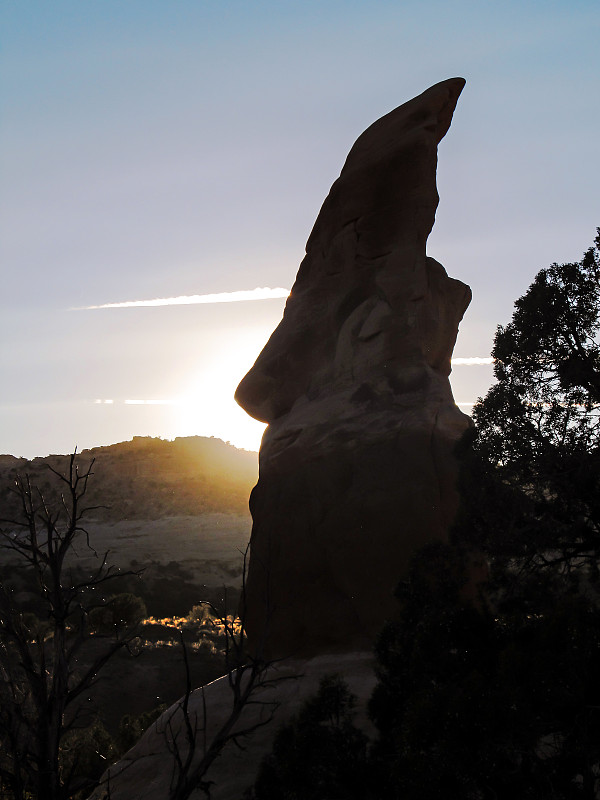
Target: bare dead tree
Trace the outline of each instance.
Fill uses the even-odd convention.
[[[12,554],[21,569],[28,570],[34,580],[42,618],[26,613],[14,597],[15,593],[10,581],[0,579],[0,779],[9,787],[16,800],[65,800],[81,787],[73,786],[73,775],[61,770],[60,747],[63,736],[78,724],[77,700],[93,686],[104,666],[119,651],[130,646],[136,630],[130,626],[116,627],[110,635],[97,633],[96,638],[106,639],[106,647],[81,669],[79,659],[83,647],[93,634],[89,618],[90,612],[108,604],[101,596],[105,585],[118,576],[137,573],[122,573],[107,565],[107,553],[98,557],[98,567],[83,578],[67,566],[68,559],[77,553],[75,547],[80,542],[92,550],[84,519],[95,507],[86,506],[84,500],[95,462],[81,469],[76,451],[69,458],[66,471],[62,473],[48,465],[60,488],[55,496],[44,495],[26,476],[17,476],[14,487],[20,511],[13,519],[0,519],[0,549]]]
[[[182,635],[181,641],[186,680],[186,692],[166,721],[163,733],[173,761],[169,800],[187,800],[196,789],[202,790],[209,799],[212,782],[207,780],[208,770],[230,742],[243,749],[243,740],[272,721],[280,703],[276,700],[266,700],[260,697],[261,692],[299,676],[278,676],[274,668],[283,659],[264,659],[264,641],[255,647],[253,653],[248,652],[246,644],[245,613],[245,582],[249,546],[244,553],[241,616],[237,618],[218,612],[211,604],[205,603],[215,614],[217,624],[224,628],[226,673],[231,699],[230,711],[213,734],[208,736],[208,715],[204,686],[197,690],[201,695],[201,711],[192,710],[190,702],[193,693],[187,648]],[[243,717],[251,708],[259,711],[248,720]],[[263,636],[265,640],[269,628],[266,623]]]

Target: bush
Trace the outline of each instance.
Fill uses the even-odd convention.
[[[114,743],[119,755],[122,756],[137,742],[148,727],[166,710],[167,706],[164,703],[151,710],[143,713],[137,717],[133,715],[129,714],[124,715],[121,720],[115,738]]]
[[[101,721],[96,720],[89,727],[82,729],[74,729],[68,732],[63,738],[60,749],[60,758],[61,770],[64,776],[69,776],[69,782],[72,788],[69,797],[86,797],[97,784],[98,780],[108,765],[114,761],[117,755],[113,740]]]
[[[93,609],[88,616],[88,621],[92,630],[102,634],[108,634],[133,628],[145,618],[147,614],[146,607],[142,599],[132,593],[120,593],[109,597],[104,605]]]
[[[322,679],[318,693],[306,703],[297,716],[279,730],[274,739],[273,752],[263,762],[254,788],[255,800],[326,800],[365,800],[367,784],[366,759],[367,738],[353,724],[355,698],[339,676],[331,675]]]

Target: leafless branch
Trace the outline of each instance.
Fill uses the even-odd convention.
[[[227,679],[231,697],[230,712],[209,741],[207,731],[208,716],[206,698],[203,687],[201,693],[202,720],[200,724],[195,713],[190,712],[190,701],[192,690],[187,652],[183,638],[181,639],[186,677],[186,693],[167,721],[164,732],[169,750],[173,757],[173,770],[169,796],[169,800],[187,800],[195,789],[200,789],[210,798],[211,781],[205,780],[209,769],[229,743],[243,749],[241,741],[272,721],[280,703],[276,700],[268,701],[258,697],[260,691],[273,688],[286,680],[294,680],[297,676],[273,676],[274,667],[283,659],[264,660],[262,656],[263,646],[253,656],[246,653],[245,602],[242,602],[239,622],[225,613],[220,615],[212,604],[206,603],[224,630]],[[246,565],[249,549],[245,548],[242,578],[242,600],[246,597]],[[258,707],[259,714],[240,726],[245,711]],[[201,754],[197,752],[198,734],[203,734],[203,745]],[[178,734],[183,729],[185,745],[178,740]],[[263,634],[263,644],[269,626],[265,623]],[[174,728],[176,719],[179,723],[179,729]],[[185,746],[185,756],[181,753]]]
[[[53,504],[31,481],[28,475],[16,477],[14,489],[19,501],[20,519],[4,520],[19,532],[0,531],[0,546],[14,553],[32,570],[48,620],[46,634],[41,625],[36,633],[25,625],[22,612],[14,603],[10,586],[0,581],[0,737],[0,748],[4,749],[13,737],[12,750],[20,756],[13,759],[13,781],[27,781],[27,791],[44,800],[61,800],[69,795],[69,770],[61,770],[59,761],[60,743],[65,732],[73,728],[78,715],[73,703],[95,683],[106,664],[118,651],[129,646],[137,631],[131,627],[115,633],[102,653],[79,675],[74,667],[78,652],[91,634],[87,619],[89,611],[106,604],[90,598],[91,591],[119,576],[140,574],[132,571],[118,572],[107,565],[107,553],[88,578],[75,582],[65,570],[65,559],[72,553],[78,537],[83,536],[90,549],[89,533],[81,523],[82,517],[92,509],[83,503],[93,471],[93,461],[81,470],[75,452],[69,458],[68,467],[63,473],[48,464],[49,471],[58,479],[62,491]],[[71,779],[76,768],[71,764]]]

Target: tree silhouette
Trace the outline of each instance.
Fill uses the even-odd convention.
[[[300,712],[277,731],[274,741],[272,753],[263,760],[255,785],[251,800],[269,800],[280,797],[289,800],[365,800],[368,796],[367,738],[353,723],[355,698],[339,675],[329,675],[322,679],[317,694],[307,700]]]
[[[376,797],[392,800],[434,800],[457,796],[464,800],[597,798],[597,766],[600,761],[600,689],[597,678],[600,667],[600,614],[596,603],[575,591],[569,592],[555,575],[528,576],[519,593],[496,597],[492,603],[474,605],[462,592],[469,579],[468,564],[462,552],[451,545],[433,544],[415,557],[409,577],[399,585],[400,620],[384,627],[376,646],[379,680],[370,703],[370,713],[379,733],[371,752],[371,773]]]
[[[499,557],[504,552],[507,558],[520,557],[522,565],[536,568],[555,563],[574,565],[587,556],[594,565],[600,553],[600,228],[594,244],[579,263],[556,264],[539,272],[526,294],[516,301],[512,322],[497,330],[493,351],[497,382],[473,409],[476,437],[463,448],[463,511],[459,523],[462,533]]]
[[[0,548],[17,559],[19,570],[29,573],[36,593],[36,613],[25,613],[9,577],[0,582],[0,776],[17,800],[64,800],[82,789],[81,779],[75,780],[78,770],[77,757],[61,761],[61,745],[66,734],[80,726],[79,700],[94,684],[106,663],[119,651],[129,646],[135,634],[135,623],[113,625],[108,633],[95,632],[95,640],[104,640],[106,646],[91,659],[80,657],[93,632],[89,618],[115,603],[102,597],[103,591],[113,578],[123,574],[107,566],[107,556],[99,557],[97,568],[86,577],[77,576],[68,565],[69,558],[76,556],[78,543],[91,548],[83,518],[93,510],[83,501],[93,472],[93,462],[81,469],[75,452],[68,458],[65,473],[49,468],[60,486],[60,491],[44,493],[33,485],[27,476],[16,478],[14,488],[21,511],[14,519],[1,520]]]

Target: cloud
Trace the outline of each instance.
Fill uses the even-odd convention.
[[[153,307],[179,305],[224,303],[262,300],[289,297],[290,289],[261,287],[249,290],[200,295],[188,295],[166,298],[160,298],[149,300],[137,300],[88,306],[75,310],[89,310],[113,308]]]
[[[490,357],[472,357],[462,358],[452,358],[451,362],[453,366],[470,366],[491,365],[494,363],[494,359]]]

